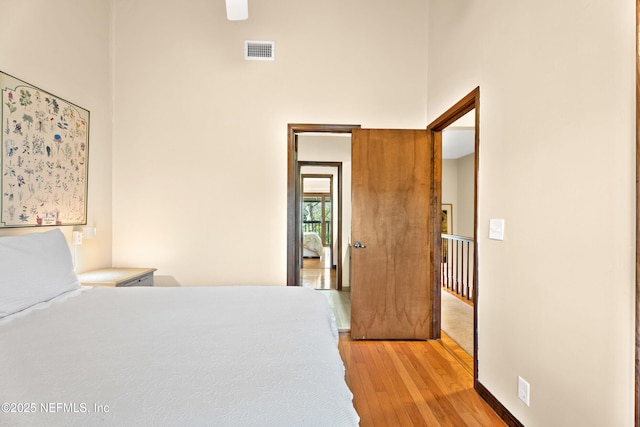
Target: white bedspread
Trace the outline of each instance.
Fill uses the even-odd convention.
[[[321,238],[319,234],[315,232],[303,232],[303,249],[310,251],[308,255],[305,254],[305,256],[314,256],[320,257],[323,252],[323,246]]]
[[[121,288],[84,288],[0,321],[0,425],[83,426],[349,426],[358,424],[358,417],[352,405],[352,395],[344,380],[344,368],[338,352],[335,322],[325,296],[305,288],[248,286],[244,287]]]

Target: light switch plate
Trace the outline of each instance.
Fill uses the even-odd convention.
[[[490,219],[489,230],[489,238],[495,240],[504,240],[504,235],[505,219]]]

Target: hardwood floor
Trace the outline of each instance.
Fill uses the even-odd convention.
[[[318,289],[336,289],[336,268],[331,268],[330,257],[330,248],[326,247],[325,248],[322,256],[318,258],[303,258],[303,266],[300,271],[300,280],[302,286]]]
[[[346,368],[345,378],[354,395],[353,403],[361,419],[360,426],[408,426],[451,427],[474,426],[507,426],[473,388],[473,358],[444,332],[441,341],[351,341],[349,334],[349,303],[348,292],[322,291],[327,296],[336,316],[340,331],[339,350]],[[326,283],[331,283],[330,279],[322,279],[322,264],[320,259],[305,259],[305,268],[301,272],[304,283],[304,270],[307,270],[307,286],[327,290]]]
[[[473,367],[474,362],[473,360],[473,356],[468,353],[463,349],[443,331],[441,331],[441,339],[440,341],[442,345],[463,368],[471,375],[473,375]]]
[[[346,380],[354,395],[353,403],[361,419],[360,426],[428,426],[432,427],[447,426],[507,426],[473,388],[473,376],[437,341],[352,341],[348,334],[340,334],[339,349],[346,368]]]
[[[336,319],[336,322],[339,332],[346,332],[350,331],[350,316],[351,312],[350,301],[350,295],[349,288],[346,288],[341,291],[333,290],[317,290],[326,296],[333,311]]]

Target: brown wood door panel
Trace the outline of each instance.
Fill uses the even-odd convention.
[[[351,264],[352,271],[351,302],[352,308],[351,333],[352,339],[433,339],[432,273],[431,235],[430,228],[433,179],[433,146],[430,133],[425,130],[388,130],[354,129],[352,140],[352,246],[357,241],[367,247],[359,249],[352,247]]]

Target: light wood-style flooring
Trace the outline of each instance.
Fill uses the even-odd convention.
[[[328,268],[328,247],[323,258],[305,258],[301,276],[302,285],[317,289],[325,295],[334,311],[340,332],[339,350],[346,369],[346,380],[354,395],[353,403],[361,419],[360,427],[379,426],[410,426],[449,427],[478,426],[485,427],[506,425],[493,410],[473,389],[473,358],[443,331],[441,340],[421,341],[354,341],[350,339],[350,292],[335,291],[335,270]]]
[[[300,278],[301,286],[318,289],[336,289],[336,269],[331,268],[331,250],[329,247],[325,247],[322,256],[318,258],[303,258],[303,265],[300,271]]]
[[[438,427],[481,426],[507,426],[473,388],[473,377],[445,348],[439,341],[352,341],[348,334],[340,334],[339,349],[346,368],[346,380],[354,395],[353,403],[361,419],[360,426],[421,426]]]
[[[441,330],[441,336],[440,343],[461,366],[471,375],[473,375],[474,367],[474,363],[473,356],[460,347],[446,332]]]
[[[345,288],[341,291],[333,290],[317,290],[327,297],[329,303],[335,315],[337,327],[340,332],[346,332],[350,330],[350,321],[351,314],[350,295],[349,288]]]

